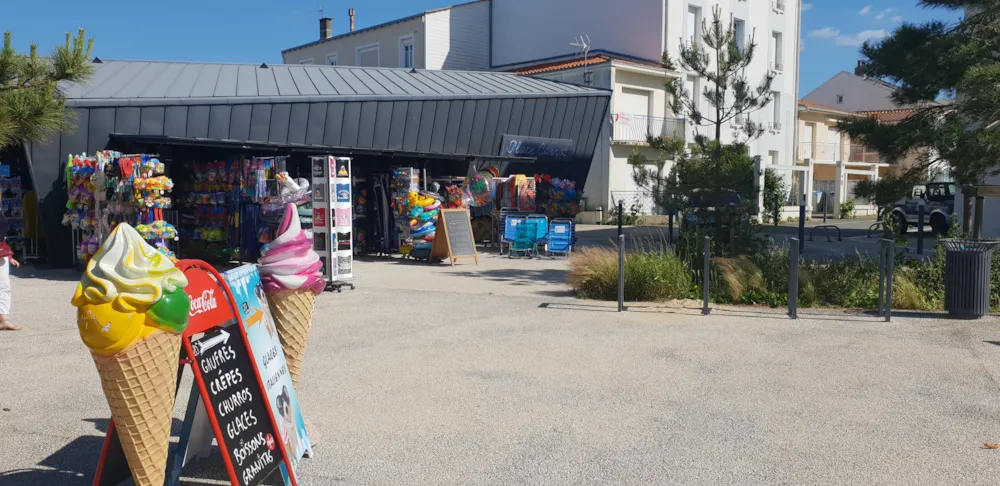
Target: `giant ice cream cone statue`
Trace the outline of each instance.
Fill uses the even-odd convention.
[[[90,261],[71,301],[76,306],[79,330],[84,343],[89,347],[98,370],[119,438],[137,486],[161,486],[164,482],[172,418],[181,335],[187,324],[190,302],[184,290],[188,283],[186,277],[167,257],[145,242],[137,231],[127,224],[119,224]]]
[[[284,351],[293,384],[297,385],[305,353],[313,313],[315,297],[323,291],[325,284],[321,272],[322,263],[312,247],[312,240],[301,227],[299,217],[294,204],[288,204],[276,237],[263,251],[259,261],[261,278],[276,325],[278,335]]]

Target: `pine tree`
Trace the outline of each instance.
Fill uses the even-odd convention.
[[[733,23],[725,24],[721,19],[721,8],[714,7],[711,22],[703,21],[701,41],[681,45],[679,61],[681,67],[707,82],[700,93],[689,93],[680,78],[667,81],[666,88],[672,99],[672,108],[675,113],[685,115],[698,127],[707,125],[714,128],[714,141],[721,143],[723,126],[738,117],[764,108],[772,101],[771,88],[774,78],[772,73],[765,74],[754,89],[747,80],[746,72],[754,57],[757,47],[752,33],[741,49]],[[764,127],[744,116],[744,120],[737,129],[737,135],[744,135],[749,139],[756,139],[765,131]],[[699,109],[698,96],[708,104],[707,110]],[[664,54],[663,65],[674,65],[669,56]],[[700,132],[697,136],[699,143],[705,143],[705,138]]]
[[[85,37],[84,29],[80,29],[75,39],[67,32],[65,44],[56,48],[49,58],[39,56],[37,46],[32,44],[27,55],[16,53],[12,45],[11,32],[5,32],[3,48],[0,52],[0,149],[16,143],[43,141],[50,135],[73,127],[72,113],[65,107],[65,99],[58,85],[59,81],[83,82],[92,74],[92,67],[87,63],[94,41]]]
[[[958,22],[929,21],[922,24],[905,23],[888,37],[878,42],[866,42],[860,51],[867,59],[864,69],[867,77],[883,80],[895,85],[891,100],[902,106],[916,106],[915,114],[895,124],[882,124],[871,118],[857,118],[840,122],[839,127],[854,139],[876,150],[889,161],[897,161],[912,153],[922,153],[921,162],[912,167],[909,176],[926,173],[931,164],[946,161],[956,182],[963,185],[980,183],[984,177],[1000,174],[1000,93],[1000,0],[921,0],[919,6],[954,11],[966,8],[966,16]],[[952,99],[945,103],[936,102],[942,94]],[[972,211],[965,211],[967,219]]]

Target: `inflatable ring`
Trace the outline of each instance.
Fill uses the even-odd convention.
[[[431,211],[436,209],[440,207],[441,206],[441,202],[435,199],[434,203],[431,204],[423,208],[424,211]]]
[[[424,236],[429,234],[434,233],[436,228],[432,226],[426,226],[411,232],[410,236],[414,238],[420,238]]]

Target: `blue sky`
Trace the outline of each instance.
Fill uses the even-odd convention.
[[[119,0],[97,0],[89,2],[61,0],[0,0],[0,30],[12,30],[16,49],[24,52],[30,42],[37,42],[44,53],[63,40],[64,33],[84,26],[96,40],[94,54],[105,58],[280,63],[280,50],[318,39],[318,7],[322,4],[326,7],[325,14],[334,17],[334,34],[348,31],[347,9],[352,2],[327,2],[295,0],[277,1],[251,0],[175,0],[160,2],[142,2]],[[956,19],[958,14],[945,11],[919,9],[915,0],[804,0],[800,95],[804,95],[840,70],[852,70],[859,58],[858,49],[862,40],[881,37],[891,32],[901,21],[918,22],[934,18]],[[361,28],[430,9],[462,2],[458,0],[381,0],[369,2],[359,0],[353,5],[357,13],[356,27]]]
[[[959,19],[961,13],[938,9],[930,10],[918,7],[915,0],[803,0],[802,47],[800,61],[800,98],[841,70],[852,71],[861,57],[859,50],[863,41],[879,39],[889,34],[899,26],[901,22],[919,23],[933,19],[951,21]]]

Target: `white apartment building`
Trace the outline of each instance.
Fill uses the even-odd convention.
[[[692,141],[696,130],[708,135],[714,128],[708,126],[696,127],[680,114],[672,113],[664,84],[670,77],[683,79],[689,92],[701,92],[704,81],[685,72],[663,70],[659,61],[664,50],[677,62],[682,42],[700,42],[703,21],[711,20],[713,8],[720,7],[723,20],[733,22],[737,36],[747,43],[752,35],[758,51],[747,73],[748,82],[755,84],[769,71],[776,75],[772,86],[774,100],[768,107],[748,115],[768,128],[766,134],[749,144],[752,155],[760,156],[764,166],[783,167],[782,173],[790,177],[795,165],[795,129],[798,76],[798,41],[800,37],[800,0],[621,0],[612,4],[599,0],[492,0],[490,64],[493,70],[510,70],[545,78],[583,84],[585,69],[590,85],[613,90],[607,149],[596,155],[584,190],[588,208],[609,208],[618,195],[626,197],[642,191],[632,181],[632,170],[626,159],[637,147],[650,160],[658,155],[645,146],[646,134],[661,135],[685,134]],[[591,48],[586,64],[572,41],[583,34],[590,38]],[[733,130],[724,130],[723,142],[731,142]]]
[[[685,80],[689,92],[700,92],[705,82],[689,73],[662,69],[660,59],[664,50],[678,60],[681,42],[700,42],[703,21],[711,19],[712,9],[719,6],[723,20],[731,21],[743,43],[752,38],[759,47],[746,77],[753,86],[769,71],[776,75],[772,86],[774,102],[749,116],[769,129],[764,135],[749,144],[751,155],[760,156],[763,165],[787,168],[781,172],[790,178],[795,164],[795,125],[801,0],[621,0],[612,3],[606,0],[483,0],[436,10],[335,36],[321,23],[321,40],[283,51],[284,63],[328,63],[432,69],[517,71],[521,74],[612,90],[612,102],[605,131],[590,168],[584,193],[587,209],[603,208],[605,215],[617,197],[641,198],[643,191],[634,184],[627,158],[636,149],[652,160],[658,156],[646,143],[647,135],[682,136],[692,141],[697,130],[708,135],[714,128],[707,126],[697,127],[672,110],[664,84],[670,78]],[[572,42],[583,34],[590,39],[591,47],[586,61]],[[733,129],[726,129],[723,142],[732,142]],[[644,212],[652,214],[657,210],[646,200]]]
[[[357,9],[349,9],[350,31],[335,36],[331,29],[332,19],[326,18],[320,20],[320,34],[318,40],[282,51],[283,64],[317,64],[370,67],[390,67],[443,70],[489,71],[488,55],[489,0],[477,1],[429,11],[357,30],[353,29]]]

